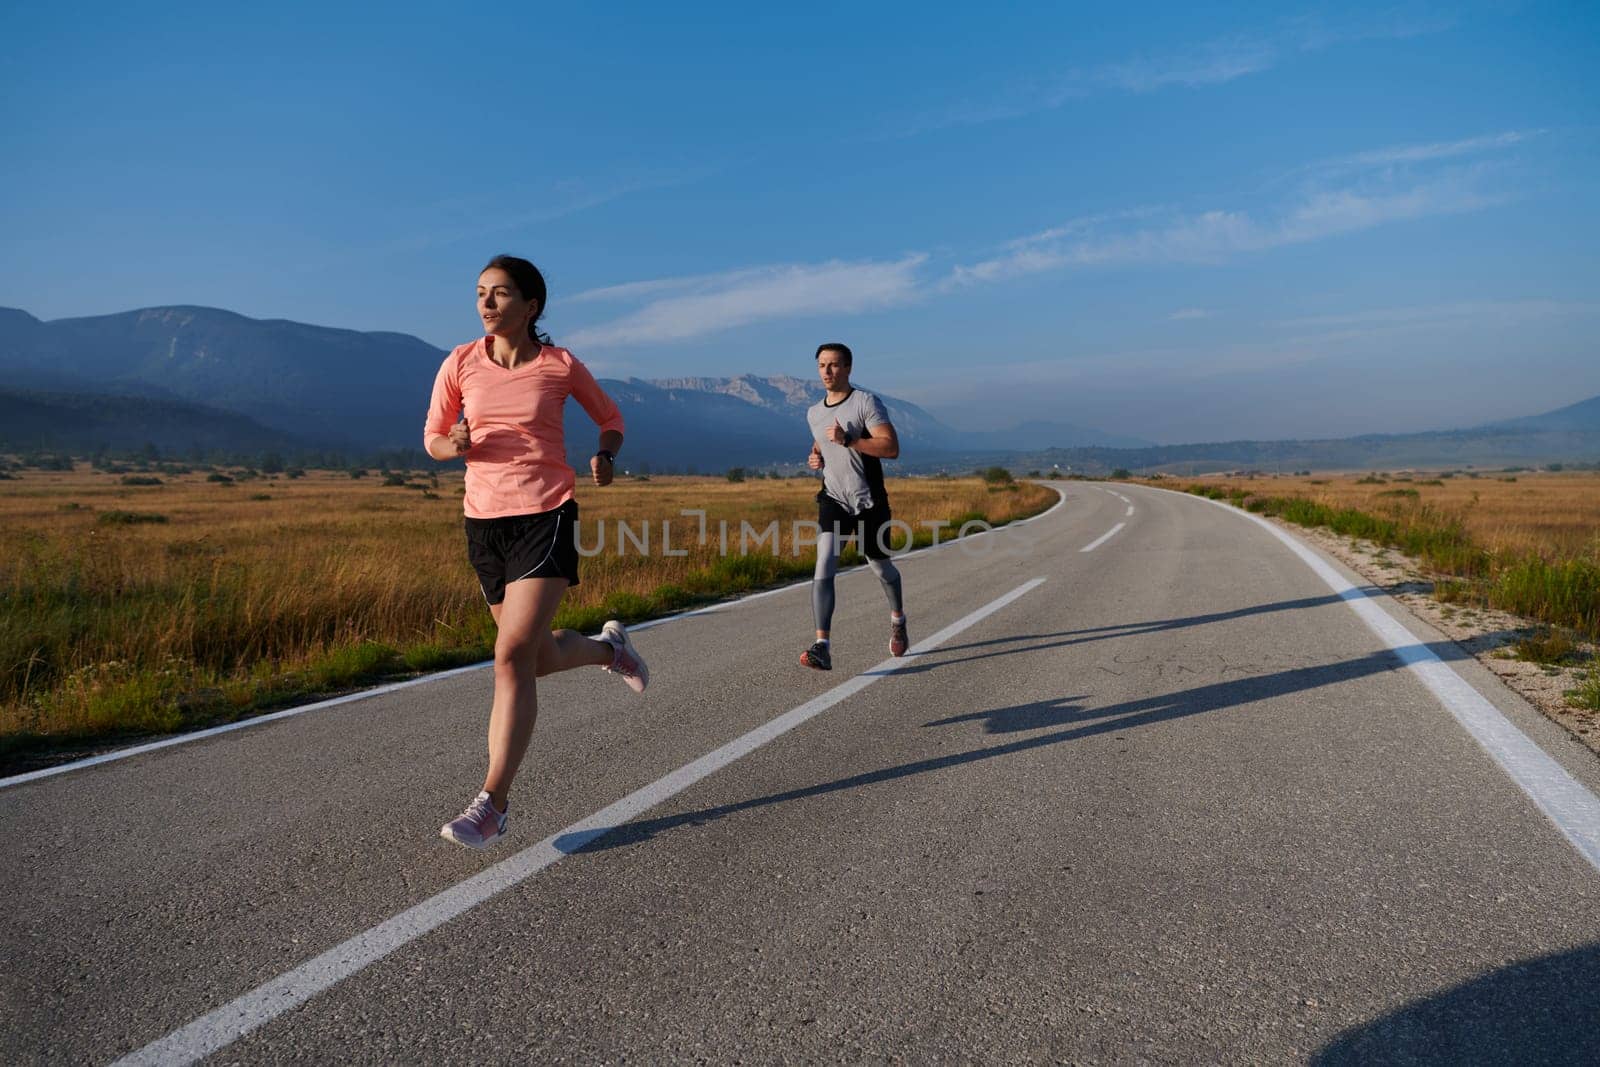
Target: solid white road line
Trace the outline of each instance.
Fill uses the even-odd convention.
[[[1519,729],[1474,688],[1447,665],[1429,647],[1305,545],[1265,519],[1217,501],[1206,501],[1256,523],[1290,548],[1372,629],[1516,784],[1523,790],[1588,862],[1600,871],[1600,800]]]
[[[117,760],[246,728],[412,687],[443,678],[481,669],[492,664],[487,662],[448,670],[306,705],[287,709],[232,723],[172,737],[52,767],[0,779],[0,789]]]
[[[1078,550],[1081,552],[1089,552],[1094,550],[1124,528],[1125,523],[1118,523],[1107,532],[1089,544]]]
[[[485,661],[310,704],[291,708],[195,732],[182,734],[76,761],[0,779],[1,789],[219,735],[432,682],[458,674],[492,667],[492,661]],[[809,588],[812,580],[808,579],[750,594],[725,602],[692,609],[627,626],[630,632],[642,631],[681,619],[722,612],[737,605],[783,593],[798,588]],[[1058,486],[1045,486],[1058,492],[1058,501],[1045,512],[970,535],[969,539],[1018,527],[1053,514],[1065,504],[1066,496]],[[901,553],[895,559],[957,544],[957,539]],[[848,569],[864,569],[866,564]]]
[[[191,1064],[226,1046],[307,1000],[503,891],[514,886],[720,769],[898,670],[1039,586],[1045,579],[1036,577],[915,644],[908,658],[892,658],[726,744],[498,864],[356,936],[116,1062],[113,1066]]]

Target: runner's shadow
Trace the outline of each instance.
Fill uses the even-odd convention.
[[[1310,597],[1174,619],[1127,623],[1045,634],[1022,635],[940,646],[939,651],[957,651],[982,648],[1024,640],[1046,640],[1056,638],[1081,637],[1084,641],[1064,642],[1070,644],[1115,637],[1153,633],[1239,619],[1254,615],[1283,611],[1302,610],[1339,602],[1341,597],[1330,595]]]
[[[955,716],[925,724],[925,726],[940,726],[972,721],[983,721],[985,733],[993,734],[1018,732],[1055,727],[1084,719],[1086,713],[1070,702],[1086,699],[1083,695]]]
[[[911,663],[895,666],[880,673],[885,675],[923,673],[973,661],[1074,646],[1119,637],[1146,635],[1180,628],[1230,620],[1268,612],[1308,609],[1337,602],[1346,598],[1330,595],[1240,609],[1227,612],[1176,619],[1039,635],[1020,635],[958,645],[945,645],[925,652],[911,651]],[[1425,643],[1438,658],[1447,662],[1471,659],[1472,655],[1452,641]],[[1017,643],[1022,641],[1044,641],[1023,647],[997,649],[967,656],[939,658],[948,652]],[[1070,638],[1066,640],[1050,640],[1057,637]]]
[[[1401,669],[1396,652],[1381,650],[1353,660],[1236,679],[1091,709],[1072,702],[1080,698],[1058,698],[964,715],[925,724],[935,726],[982,719],[989,724],[988,734],[1067,727],[1001,744],[900,764],[822,783],[698,810],[559,835],[553,846],[565,853],[591,852],[643,843],[663,832],[685,826],[699,826],[739,812],[892,781],[1090,737],[1204,714]]]
[[[1342,1067],[1378,1063],[1495,1065],[1512,1063],[1551,1064],[1600,1063],[1600,944],[1590,944],[1573,950],[1512,964],[1413,1003],[1365,1025],[1346,1030],[1309,1060],[1315,1067]]]

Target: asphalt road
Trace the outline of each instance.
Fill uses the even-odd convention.
[[[644,697],[596,669],[543,680],[540,725],[512,803],[511,835],[497,850],[471,853],[436,836],[481,782],[490,671],[474,671],[0,790],[0,1062],[104,1064],[135,1053],[152,1062],[526,1063],[567,1061],[1600,1062],[1600,873],[1395,654],[1305,562],[1252,520],[1199,499],[1144,488],[1068,483],[1062,507],[1029,524],[901,560],[914,654],[887,666],[887,614],[875,579],[863,570],[841,576],[832,673],[797,666],[811,629],[803,586],[667,622],[637,635],[654,677]],[[1594,759],[1439,636],[1379,599],[1375,601],[1592,794],[1600,785]],[[738,759],[668,780],[621,818],[590,816],[777,719]]]

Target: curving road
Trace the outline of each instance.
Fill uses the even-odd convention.
[[[886,662],[886,610],[870,573],[841,575],[832,674],[795,666],[810,629],[808,592],[799,586],[657,624],[638,635],[654,677],[643,698],[596,670],[542,681],[543,716],[512,807],[512,835],[498,851],[473,854],[435,836],[479,782],[490,672],[474,669],[153,751],[0,787],[0,1060],[9,1064],[143,1062],[521,1063],[554,1061],[1589,1062],[1600,1060],[1600,774],[1593,757],[1428,628],[1254,519],[1200,499],[1139,487],[1068,483],[1061,506],[1032,522],[902,560],[914,655]]]

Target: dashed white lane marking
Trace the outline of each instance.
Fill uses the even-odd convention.
[[[491,667],[493,661],[485,661],[371,689],[135,746],[101,755],[0,779],[1,789],[208,738],[433,682],[459,674]],[[812,580],[808,579],[744,596],[734,600],[692,609],[628,626],[629,631],[642,631],[680,619],[722,612],[741,604],[780,594],[798,588],[809,588]],[[968,539],[992,534],[1046,518],[1065,505],[1066,495],[1058,486],[1045,486],[1057,492],[1058,501],[1045,511],[1030,517],[969,535]],[[931,551],[959,543],[955,538],[935,545],[895,555],[897,560],[911,554]]]
[[[1600,800],[1527,736],[1411,632],[1297,539],[1260,517],[1219,502],[1207,501],[1256,523],[1286,545],[1324,581],[1400,659],[1593,867],[1600,871]]]
[[[1133,515],[1135,510],[1131,503],[1126,510],[1125,515],[1129,517]]]
[[[1124,528],[1125,523],[1118,523],[1108,531],[1092,542],[1079,550],[1081,552],[1089,552],[1094,550]]]
[[[191,1064],[230,1044],[346,978],[551,865],[713,773],[898,670],[1041,585],[1045,578],[1034,578],[916,644],[907,659],[892,658],[747,733],[515,855],[352,938],[116,1062],[113,1066]]]

